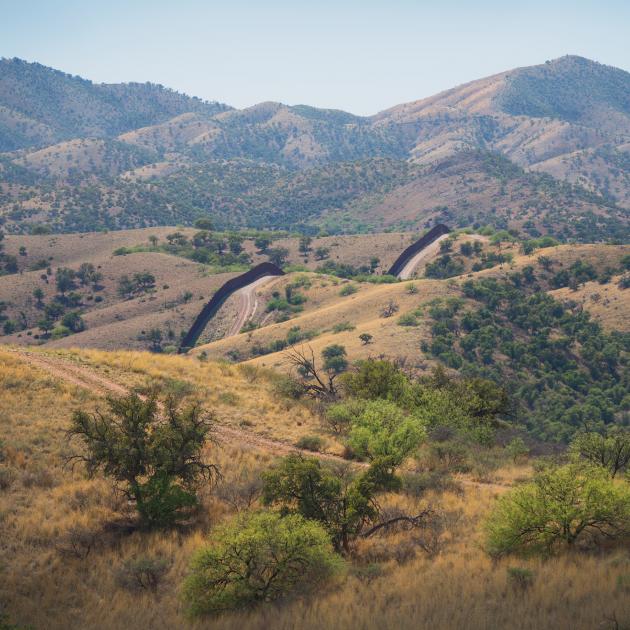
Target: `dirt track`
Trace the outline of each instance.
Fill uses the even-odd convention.
[[[414,272],[420,263],[434,254],[439,250],[440,242],[448,237],[449,233],[441,236],[423,249],[410,259],[403,268],[398,275],[398,279],[405,280],[411,278]]]
[[[228,331],[225,337],[230,337],[238,334],[243,327],[254,315],[258,306],[258,302],[256,294],[256,289],[263,284],[265,284],[269,281],[276,278],[276,276],[265,276],[238,290],[234,293],[239,297],[240,303],[238,314],[236,319]]]
[[[43,370],[57,378],[71,384],[85,389],[98,396],[114,395],[118,396],[130,393],[129,389],[114,381],[94,372],[90,369],[83,366],[79,366],[59,358],[26,351],[19,349],[10,349],[11,352],[30,365]],[[296,451],[311,456],[326,460],[341,462],[348,464],[349,462],[341,457],[330,453],[318,453],[297,448],[291,444],[261,436],[245,430],[218,424],[215,430],[215,437],[220,441],[228,443],[237,443],[246,446],[262,448],[281,454],[288,454]]]
[[[84,366],[80,366],[59,358],[14,348],[7,349],[29,365],[43,370],[55,377],[66,382],[85,389],[98,396],[114,395],[118,396],[128,394],[130,390],[118,383],[99,374]],[[350,462],[338,455],[330,453],[310,451],[298,448],[291,444],[261,436],[245,430],[218,424],[215,429],[214,436],[220,442],[235,444],[239,444],[246,447],[261,448],[280,455],[299,452],[306,456],[353,466],[368,467],[365,462]],[[500,484],[484,483],[463,479],[457,480],[464,485],[469,486],[482,487],[500,492],[505,490],[506,486]]]

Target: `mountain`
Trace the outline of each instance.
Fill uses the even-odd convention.
[[[0,152],[53,143],[60,140],[87,136],[112,137],[131,129],[155,124],[186,112],[195,112],[211,115],[227,110],[226,106],[216,103],[208,103],[151,83],[99,84],[49,68],[37,63],[31,63],[18,59],[0,59]]]
[[[549,173],[555,177],[576,183],[625,205],[630,205],[630,73],[576,56],[567,56],[541,65],[517,69],[466,84],[429,98],[394,107],[375,116],[375,124],[389,127],[394,124],[416,126],[421,130],[410,152],[411,161],[425,164],[434,162],[465,148],[481,148],[499,152],[522,167]]]
[[[0,216],[7,232],[26,232],[37,222],[63,232],[100,228],[117,229],[190,222],[209,214],[220,228],[255,227],[337,232],[419,228],[438,218],[455,225],[486,224],[567,239],[623,239],[627,235],[630,200],[630,73],[578,57],[569,56],[537,66],[516,69],[475,81],[425,99],[393,107],[368,118],[340,111],[268,102],[241,110],[192,98],[152,84],[99,85],[45,67],[16,60],[0,61],[0,162]]]

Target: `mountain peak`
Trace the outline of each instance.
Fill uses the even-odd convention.
[[[497,102],[503,112],[513,115],[523,115],[538,118],[543,117],[556,118],[571,122],[585,122],[603,110],[625,114],[630,114],[630,73],[577,55],[567,55],[540,65],[516,69],[506,75],[505,85],[498,95]]]

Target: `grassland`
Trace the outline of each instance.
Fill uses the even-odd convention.
[[[3,558],[0,600],[13,623],[36,627],[137,628],[207,627],[207,623],[188,622],[183,615],[179,589],[193,551],[211,537],[213,528],[233,512],[220,488],[203,493],[203,507],[194,527],[170,533],[123,533],[125,506],[103,479],[86,480],[81,470],[63,466],[69,448],[64,432],[73,409],[93,409],[104,404],[99,395],[40,369],[2,348],[0,368],[0,413],[3,419],[2,489],[0,495]],[[601,556],[577,554],[546,560],[492,560],[482,551],[481,523],[505,485],[519,483],[531,473],[527,462],[493,472],[494,484],[472,483],[465,479],[446,490],[430,490],[417,498],[410,494],[387,496],[386,507],[417,510],[430,505],[442,515],[438,524],[415,535],[399,532],[361,542],[350,562],[347,576],[315,597],[222,616],[210,624],[217,628],[315,628],[432,627],[587,628],[612,626],[630,616],[627,580],[630,570],[630,557],[624,549]],[[267,424],[302,435],[312,431],[317,418],[306,408],[285,409],[270,392],[267,372],[261,371],[255,379],[252,370],[211,363],[203,364],[184,358],[120,352],[75,351],[56,356],[130,386],[156,379],[183,394],[197,396],[217,411],[220,423],[237,421],[240,408],[251,409],[252,431],[264,431]],[[255,479],[275,458],[273,450],[225,442],[208,446],[207,456],[220,465],[227,487]],[[141,559],[161,560],[165,569],[155,589],[135,588],[129,578],[129,566]],[[508,569],[515,566],[533,571],[533,585],[522,590],[509,578]]]

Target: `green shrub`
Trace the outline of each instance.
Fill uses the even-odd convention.
[[[324,360],[324,369],[331,372],[338,374],[344,371],[348,366],[348,362],[346,358],[346,350],[344,346],[337,344],[332,344],[322,349],[322,356]]]
[[[355,329],[357,327],[352,324],[348,322],[341,322],[339,323],[334,325],[332,329],[332,332],[336,334],[347,331],[351,331]]]
[[[273,381],[272,389],[273,393],[278,397],[296,400],[300,399],[305,394],[304,386],[296,379],[288,376],[280,375]]]
[[[351,426],[354,419],[363,412],[365,405],[364,401],[350,398],[342,402],[331,404],[326,410],[326,422],[334,433],[347,433]]]
[[[343,286],[339,292],[339,295],[343,297],[351,295],[357,292],[358,288],[353,284],[348,283]]]
[[[375,495],[391,478],[391,471],[386,471],[373,465],[357,476],[324,465],[317,459],[294,453],[284,458],[263,474],[263,503],[280,507],[283,513],[298,513],[305,518],[320,522],[329,534],[336,551],[348,552],[352,541],[360,534],[366,525],[375,522],[379,515],[379,511]]]
[[[334,576],[343,566],[341,559],[334,554],[328,535],[321,525],[295,514],[283,517],[276,513],[261,512],[242,515],[213,533],[213,545],[197,552],[192,561],[191,572],[184,584],[184,597],[191,615],[218,614],[224,611],[284,599],[293,594],[307,592],[314,589]]]
[[[303,436],[295,443],[297,448],[303,449],[315,452],[320,452],[323,448],[325,443],[323,439],[319,436],[313,435]]]
[[[399,368],[389,361],[378,359],[368,359],[357,362],[355,371],[349,372],[341,377],[342,385],[348,395],[359,398],[372,399],[382,398],[393,400],[399,400],[403,398],[409,388],[409,381]]]
[[[402,409],[392,402],[384,400],[373,400],[365,403],[362,413],[354,419],[348,437],[348,444],[352,450],[360,456],[372,460],[377,460],[387,459],[399,465],[411,452],[415,450],[426,436],[426,430],[424,424],[419,418],[407,415]]]
[[[59,339],[67,336],[71,334],[71,330],[65,326],[60,325],[55,327],[54,327],[51,333],[52,339]]]
[[[487,546],[489,552],[494,555],[513,553],[524,555],[535,554],[548,554],[578,545],[596,545],[604,539],[609,540],[630,533],[630,489],[627,484],[614,482],[603,469],[573,465],[567,465],[557,468],[550,468],[537,473],[532,482],[515,488],[501,497],[486,524]]]
[[[574,438],[571,444],[571,453],[575,456],[585,460],[608,471],[613,478],[620,472],[626,471],[630,465],[630,430],[617,427],[609,429],[605,435],[593,432],[578,433]]]
[[[526,444],[522,437],[516,437],[507,444],[505,448],[506,452],[511,459],[516,463],[520,459],[526,458],[529,453],[529,449]]]
[[[84,448],[82,453],[72,457],[85,463],[88,474],[92,476],[101,471],[115,483],[135,505],[144,527],[165,527],[173,525],[188,514],[196,502],[195,490],[203,480],[211,481],[218,472],[215,465],[203,463],[201,451],[212,428],[214,417],[193,404],[179,410],[173,398],[167,398],[162,410],[158,414],[158,401],[153,393],[146,399],[140,399],[135,393],[121,398],[109,398],[109,412],[91,414],[83,411],[74,412],[69,433],[70,437],[80,439]]]
[[[419,322],[415,314],[411,312],[410,313],[406,313],[402,315],[398,318],[398,325],[403,326],[418,326]]]

